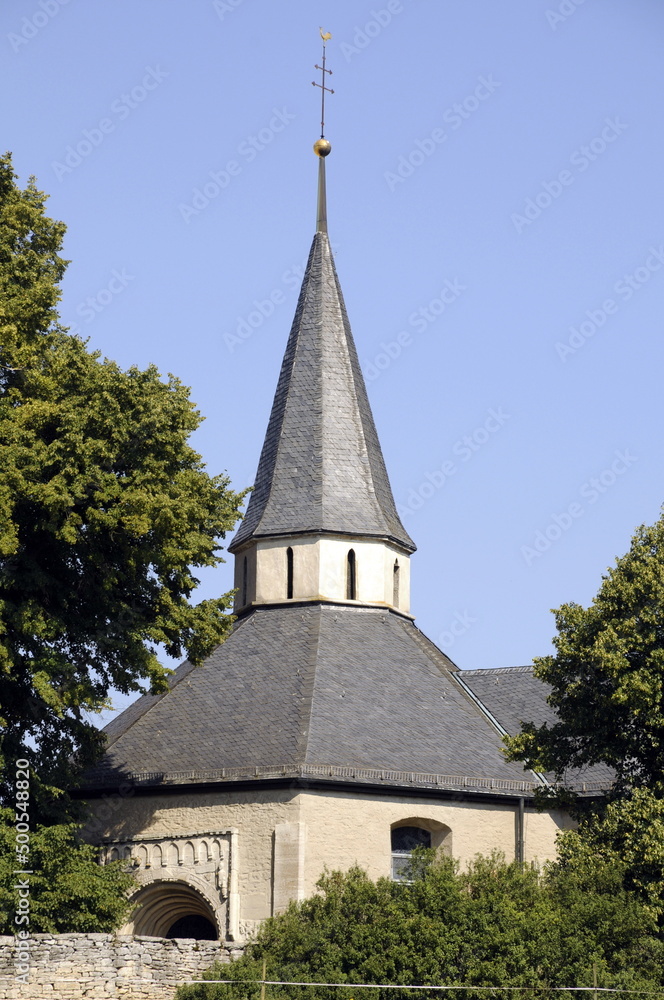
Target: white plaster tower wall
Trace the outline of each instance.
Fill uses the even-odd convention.
[[[410,556],[401,548],[384,540],[345,536],[304,535],[284,538],[260,540],[235,554],[235,611],[254,604],[280,603],[289,600],[325,600],[389,606],[407,614],[410,610]],[[352,549],[355,559],[355,598],[349,598],[348,581],[348,557]],[[288,592],[288,549],[292,550],[292,597]]]

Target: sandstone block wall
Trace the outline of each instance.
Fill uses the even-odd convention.
[[[178,986],[189,980],[198,978],[215,961],[229,962],[231,957],[241,953],[217,942],[186,939],[170,939],[112,934],[35,934],[30,940],[30,969],[28,983],[16,979],[16,945],[14,937],[0,937],[0,1000],[171,1000]]]

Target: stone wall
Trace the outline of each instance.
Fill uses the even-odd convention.
[[[187,939],[170,939],[113,934],[35,934],[29,942],[30,970],[27,984],[16,978],[16,945],[14,937],[0,937],[0,1000],[172,1000],[178,985],[197,978],[216,960],[229,963],[231,956],[242,953],[216,942]]]
[[[191,792],[180,791],[177,795],[164,794],[158,788],[155,795],[139,795],[121,800],[121,807],[115,816],[103,800],[89,800],[91,814],[100,816],[95,831],[96,843],[143,841],[147,838],[189,838],[194,831],[237,830],[237,850],[230,854],[228,901],[237,893],[238,915],[236,925],[230,919],[226,929],[220,928],[222,937],[243,940],[255,931],[260,922],[273,914],[273,871],[274,831],[278,824],[300,821],[298,789],[282,788],[266,789],[209,791],[194,787]],[[188,866],[179,866],[180,878],[187,882]],[[146,932],[145,928],[132,926],[131,933]],[[168,891],[168,883],[163,883],[164,892]]]
[[[221,937],[239,943],[253,935],[262,921],[285,908],[289,900],[311,897],[324,867],[346,870],[356,863],[373,879],[391,874],[391,828],[397,825],[419,825],[440,836],[434,842],[465,865],[479,853],[503,852],[509,861],[516,855],[519,788],[513,788],[511,798],[477,794],[467,799],[424,791],[421,796],[387,789],[381,794],[358,787],[352,790],[281,788],[246,790],[193,790],[189,793],[143,795],[123,800],[121,813],[103,820],[104,800],[91,800],[91,810],[100,810],[98,840],[124,849],[130,844],[195,842],[209,830],[233,830],[228,873],[228,900],[237,916],[224,929],[220,917],[217,921]],[[557,810],[539,813],[526,801],[524,831],[525,860],[543,862],[556,856],[556,833],[572,824],[568,816]],[[202,882],[191,879],[203,862],[149,868],[152,885],[168,900],[174,878],[202,890]],[[122,930],[126,932],[164,934],[163,927],[141,925],[138,918]],[[225,888],[218,899],[225,908]],[[522,788],[528,794],[529,786],[525,779]],[[221,884],[228,870],[223,866]]]

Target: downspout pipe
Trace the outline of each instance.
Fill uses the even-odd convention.
[[[519,797],[516,818],[516,861],[521,864],[525,864],[525,802],[524,797]]]

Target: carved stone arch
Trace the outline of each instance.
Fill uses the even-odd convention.
[[[150,862],[152,867],[156,868],[160,868],[164,862],[163,859],[163,854],[161,846],[158,843],[152,846],[150,854]]]
[[[198,918],[198,922],[205,921],[211,924],[217,939],[224,939],[224,915],[217,899],[200,885],[194,886],[187,880],[155,878],[147,881],[132,895],[131,900],[136,906],[129,925],[122,930],[131,934],[162,937],[186,935],[173,934],[172,929],[188,918]],[[199,934],[187,934],[186,936],[204,936]]]

